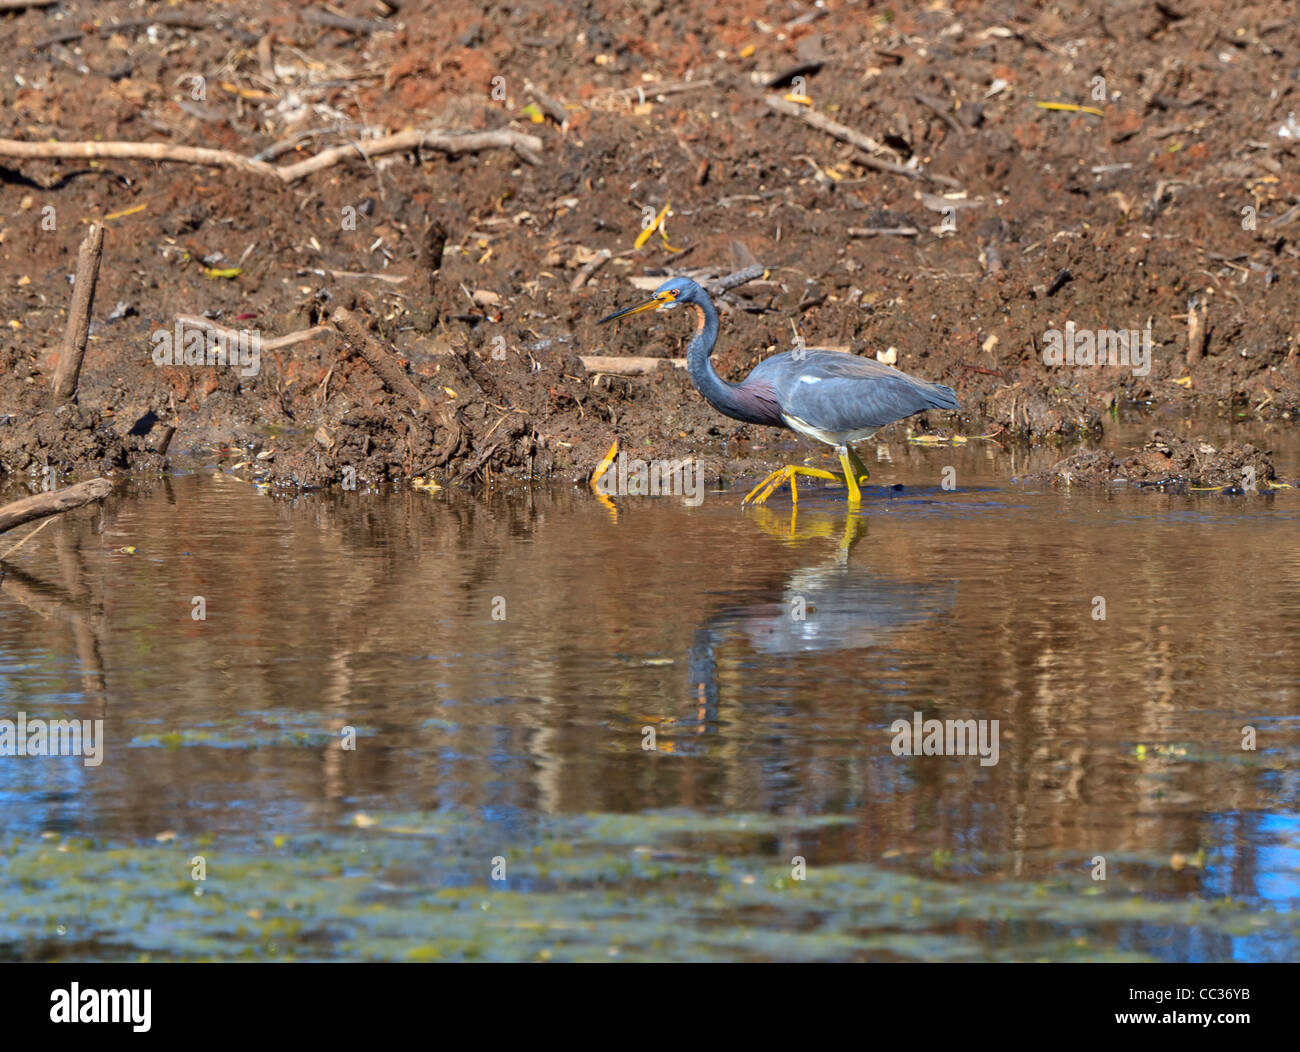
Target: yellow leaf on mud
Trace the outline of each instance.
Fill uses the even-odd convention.
[[[274,101],[279,97],[272,93],[249,88],[241,88],[230,82],[221,82],[221,88],[230,93],[238,95],[242,98],[257,101]]]
[[[103,221],[110,221],[122,218],[142,212],[146,210],[147,204],[141,204],[136,206],[109,214],[103,217]]]

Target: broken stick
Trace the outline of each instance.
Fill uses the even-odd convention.
[[[226,150],[180,146],[164,143],[100,142],[95,141],[39,143],[0,138],[0,156],[37,159],[113,159],[167,161],[231,168],[290,184],[358,154],[365,158],[416,148],[432,149],[451,154],[474,152],[495,148],[510,148],[531,164],[541,164],[542,139],[509,129],[485,132],[452,132],[409,130],[375,139],[332,148],[301,162],[280,167]]]
[[[583,288],[594,274],[612,258],[612,253],[607,249],[600,249],[595,256],[582,267],[570,284],[570,292],[576,292]]]
[[[588,373],[596,374],[601,373],[612,375],[641,375],[656,372],[661,365],[669,364],[676,368],[685,368],[687,364],[686,358],[661,358],[642,356],[579,356]]]
[[[908,226],[873,228],[848,228],[847,233],[850,237],[867,238],[889,236],[916,237],[921,232],[916,228]]]
[[[346,347],[360,355],[378,376],[388,390],[405,402],[411,410],[423,414],[430,412],[434,405],[407,376],[400,362],[372,336],[365,329],[360,317],[343,308],[338,308],[331,316],[330,320],[340,333]]]
[[[1188,345],[1186,355],[1187,366],[1195,365],[1204,357],[1208,342],[1208,305],[1202,304],[1189,303],[1188,319]]]
[[[261,352],[280,350],[325,334],[333,334],[337,331],[328,325],[318,325],[307,329],[297,331],[283,336],[260,340],[258,348]],[[231,346],[238,346],[241,333],[235,330],[223,327],[201,316],[185,315],[178,315],[176,321],[182,325],[203,329],[229,341]]]
[[[60,489],[42,493],[15,501],[0,508],[0,533],[29,522],[74,509],[107,497],[112,489],[111,480],[99,478]]]
[[[794,117],[811,126],[868,153],[878,155],[886,152],[897,158],[898,154],[870,137],[808,108],[778,96],[767,96],[765,101],[769,107],[785,115]],[[918,174],[905,169],[914,177]]]
[[[795,118],[839,140],[854,146],[859,152],[856,161],[866,167],[901,176],[913,180],[924,178],[942,185],[955,187],[959,185],[957,181],[945,176],[934,175],[923,169],[910,167],[891,161],[882,159],[878,154],[887,153],[897,157],[897,153],[863,133],[833,120],[815,111],[781,97],[772,95],[765,98],[766,104],[775,111]]]
[[[88,338],[89,320],[103,251],[104,231],[103,224],[92,224],[79,250],[73,297],[69,311],[63,346],[53,383],[53,404],[56,408],[72,401],[75,397]]]
[[[708,291],[711,295],[719,296],[730,290],[762,277],[767,271],[765,267],[756,263],[724,276],[709,284]]]

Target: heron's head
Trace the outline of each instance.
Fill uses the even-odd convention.
[[[703,295],[703,291],[696,282],[688,278],[679,277],[668,280],[656,289],[651,298],[643,303],[617,311],[599,320],[597,324],[602,324],[635,314],[652,310],[669,310],[683,303],[695,301],[697,296]]]

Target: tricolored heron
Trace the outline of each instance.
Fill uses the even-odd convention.
[[[662,284],[647,302],[615,312],[599,320],[601,324],[649,310],[668,310],[684,305],[695,308],[698,329],[688,348],[687,360],[690,379],[707,401],[723,415],[748,423],[787,428],[836,448],[852,505],[860,503],[859,483],[870,476],[851,444],[869,438],[886,425],[930,409],[956,410],[959,406],[952,388],[910,376],[876,360],[828,350],[798,349],[763,359],[740,384],[723,381],[710,360],[720,330],[717,313],[705,290],[688,278],[674,278]],[[765,477],[742,501],[761,504],[787,479],[797,503],[796,476],[803,475],[839,481],[839,476],[825,470],[789,464]]]

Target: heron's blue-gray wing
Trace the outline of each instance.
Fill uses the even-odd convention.
[[[928,409],[958,409],[955,393],[947,386],[912,377],[878,361],[840,352],[810,350],[777,355],[763,361],[751,375],[773,385],[784,412],[827,432],[847,432],[879,428]]]

